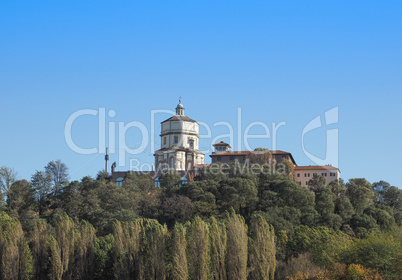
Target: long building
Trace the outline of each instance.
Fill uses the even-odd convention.
[[[337,168],[330,165],[320,166],[298,166],[291,153],[279,150],[271,150],[272,159],[276,161],[276,162],[280,162],[284,159],[288,160],[293,163],[294,167],[294,176],[295,182],[305,187],[308,187],[308,181],[312,179],[316,175],[325,176],[327,184],[340,178],[340,170]],[[222,141],[213,145],[215,150],[210,156],[213,163],[224,163],[228,164],[232,163],[236,163],[244,164],[250,156],[253,151],[231,151],[231,146]]]

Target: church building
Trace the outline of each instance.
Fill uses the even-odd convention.
[[[199,124],[194,120],[184,115],[184,107],[179,99],[179,103],[176,108],[176,115],[166,120],[161,123],[161,149],[157,150],[154,155],[155,159],[155,171],[159,172],[168,169],[179,171],[192,171],[196,165],[204,164],[204,154],[198,150],[199,144]]]
[[[174,170],[182,177],[182,184],[195,179],[200,173],[204,167],[210,164],[204,164],[204,154],[199,149],[199,124],[194,120],[184,115],[184,108],[180,99],[176,109],[175,115],[166,120],[161,123],[161,148],[154,153],[155,163],[155,170],[149,171],[136,171],[140,174],[149,174],[154,178],[155,186],[159,186],[159,177],[162,172],[168,170]],[[290,160],[294,167],[294,176],[295,182],[307,188],[310,180],[315,175],[320,175],[326,178],[328,184],[335,180],[339,180],[340,173],[339,169],[330,165],[320,166],[298,166],[295,161],[291,153],[278,150],[269,151],[276,162],[280,162],[284,159]],[[252,151],[231,151],[230,145],[222,141],[213,145],[215,150],[210,156],[213,163],[218,163],[228,164],[237,162],[244,164],[249,157]],[[121,185],[128,171],[115,171],[115,162],[112,166],[112,179],[116,184]]]

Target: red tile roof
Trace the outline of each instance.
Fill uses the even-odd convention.
[[[230,145],[222,141],[221,142],[213,144],[213,146],[227,146],[232,147]]]
[[[278,154],[279,156],[279,154],[286,155],[292,154],[284,151],[278,150],[272,150],[270,151],[272,155],[274,155]]]
[[[248,151],[228,151],[226,152],[220,152],[213,154],[209,155],[212,157],[217,156],[247,156],[252,152]]]
[[[223,156],[247,156],[254,151],[228,151],[226,152],[220,152],[212,154],[210,157]],[[297,165],[291,153],[279,150],[271,150],[271,155],[275,156],[276,155],[288,155],[293,163],[293,164],[297,166]]]
[[[294,167],[295,172],[296,171],[311,170],[335,170],[333,169],[340,171],[339,169],[335,167],[330,165],[320,166],[314,166],[311,165],[307,166],[298,166]]]

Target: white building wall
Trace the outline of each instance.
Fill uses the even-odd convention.
[[[327,182],[327,185],[333,181],[338,180],[339,180],[340,176],[340,173],[338,169],[329,167],[328,169],[298,169],[294,171],[294,178],[295,182],[305,187],[308,187],[308,181],[310,181],[314,176],[314,174],[320,175],[325,177]]]
[[[189,122],[171,121],[162,124],[161,143],[161,148],[169,148],[173,146],[177,146],[185,148],[190,148],[189,139],[192,139],[194,142],[194,149],[198,151],[198,139],[199,125],[194,122]],[[179,137],[178,138],[178,144],[174,140],[175,136]],[[183,131],[182,128],[182,124],[183,126]]]

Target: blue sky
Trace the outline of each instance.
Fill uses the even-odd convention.
[[[116,117],[106,117],[107,124],[111,123],[139,121],[151,129],[151,110],[174,109],[181,95],[188,116],[211,127],[212,138],[228,131],[222,126],[213,125],[223,120],[234,126],[235,148],[238,148],[237,113],[241,107],[242,136],[247,125],[256,121],[265,123],[272,130],[272,123],[287,122],[278,131],[277,148],[291,152],[299,165],[314,164],[303,151],[301,141],[303,128],[314,118],[335,107],[339,108],[339,122],[313,131],[305,137],[305,149],[319,157],[325,157],[326,129],[339,129],[339,168],[344,179],[363,177],[371,182],[385,180],[401,188],[400,164],[402,136],[400,107],[402,103],[402,22],[400,1],[246,1],[99,1],[3,1],[0,10],[0,93],[1,99],[0,122],[0,166],[6,165],[17,170],[20,178],[30,179],[35,170],[40,170],[51,160],[60,159],[69,166],[72,180],[88,175],[94,176],[104,165],[103,154],[81,155],[71,150],[65,141],[64,128],[68,117],[78,110],[103,108],[116,111]],[[73,137],[78,145],[88,148],[98,146],[98,122],[95,116],[83,116],[73,124]],[[143,153],[133,156],[127,155],[127,165],[118,170],[128,169],[128,158],[136,158],[142,163],[154,163],[149,144]],[[132,128],[126,135],[126,142],[132,147],[138,147],[141,137],[139,129]],[[250,140],[250,147],[272,147],[272,139]],[[156,148],[159,144],[159,122],[167,118],[166,114],[157,114],[156,119]],[[202,139],[200,148],[209,148],[212,139]],[[261,127],[254,127],[251,133],[262,133]],[[110,154],[111,161],[118,161],[118,154]]]

